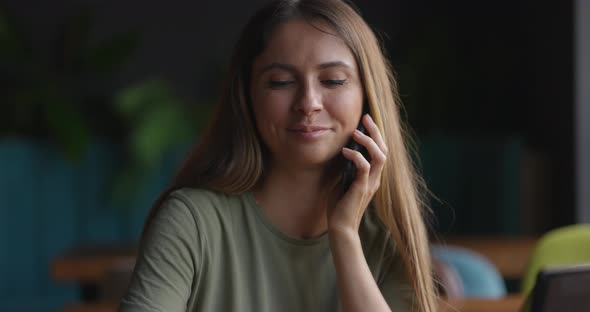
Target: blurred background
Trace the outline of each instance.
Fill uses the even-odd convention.
[[[216,102],[234,43],[247,18],[265,1],[182,1],[152,2],[138,1],[1,0],[0,13],[0,311],[55,311],[74,301],[94,302],[114,291],[112,286],[103,287],[105,263],[111,265],[109,279],[129,268],[147,211],[207,122],[212,105]],[[416,140],[416,160],[433,194],[432,236],[475,246],[507,246],[516,241],[525,266],[537,239],[550,230],[590,221],[590,75],[590,4],[583,0],[500,1],[430,0],[356,1],[356,5],[381,37],[397,74],[404,107],[403,114]],[[500,268],[508,292],[518,292],[524,268],[508,274]],[[494,248],[500,261],[513,262],[505,256],[515,251]],[[116,262],[114,255],[124,255],[129,262]]]

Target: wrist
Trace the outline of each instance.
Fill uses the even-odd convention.
[[[329,227],[328,232],[329,238],[332,244],[343,244],[348,245],[356,243],[356,242],[360,243],[360,238],[358,232],[358,230],[346,227]]]

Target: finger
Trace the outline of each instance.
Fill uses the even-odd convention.
[[[357,130],[353,134],[353,139],[366,148],[369,153],[371,157],[371,167],[369,175],[369,179],[371,185],[371,189],[376,189],[379,187],[381,174],[385,165],[386,160],[386,156],[381,149],[372,138],[368,136]]]
[[[371,158],[371,163],[372,167],[376,165],[384,165],[386,158],[386,156],[381,149],[373,139],[373,138],[365,134],[358,130],[353,131],[353,139],[360,144],[366,148]]]
[[[359,183],[366,185],[368,181],[369,174],[371,169],[371,165],[365,157],[358,151],[354,150],[344,147],[342,151],[343,156],[354,163],[357,169],[356,176],[352,184]]]
[[[378,127],[369,114],[365,114],[362,119],[363,124],[367,130],[372,139],[374,140],[384,154],[387,155],[388,153],[388,149]]]
[[[369,184],[369,173],[371,170],[371,165],[365,157],[360,152],[344,147],[342,150],[343,156],[354,163],[357,168],[357,173],[348,190],[345,195],[350,202],[362,202],[364,198],[367,198],[367,195],[373,196],[372,188]],[[361,218],[367,206],[366,202],[360,206],[365,208],[357,211],[357,218]]]

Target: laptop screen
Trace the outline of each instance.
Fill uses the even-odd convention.
[[[533,292],[531,312],[552,312],[557,311],[561,312],[580,311],[590,311],[590,265],[580,265],[576,266],[564,267],[545,269],[538,274],[537,279]]]

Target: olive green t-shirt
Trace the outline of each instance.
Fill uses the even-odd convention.
[[[337,276],[331,253],[328,235],[306,240],[290,237],[279,231],[268,219],[256,202],[252,193],[233,196],[210,191],[185,188],[172,193],[163,205],[151,224],[142,242],[129,289],[122,301],[119,309],[124,312],[141,311],[247,311],[265,312],[288,311],[341,311],[337,284]],[[367,262],[380,289],[393,311],[409,311],[415,299],[400,258],[395,251],[395,247],[370,206],[360,226],[359,233]]]

